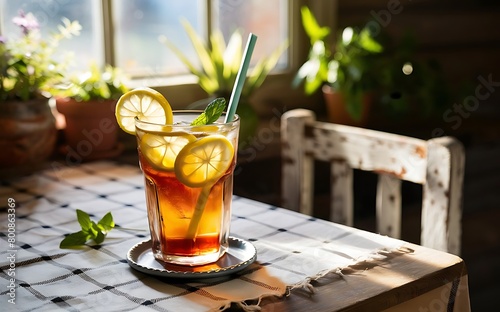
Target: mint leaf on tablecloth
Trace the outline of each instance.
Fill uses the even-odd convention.
[[[81,210],[77,209],[76,211],[77,215],[77,219],[83,231],[87,231],[90,229],[91,225],[91,220],[89,215],[85,212]]]
[[[109,211],[98,223],[99,228],[104,232],[106,233],[110,231],[110,230],[114,228],[115,224],[113,220],[112,214]]]
[[[82,231],[81,231],[74,233],[70,234],[64,238],[61,242],[59,247],[63,249],[65,248],[69,248],[77,246],[84,245],[86,241],[90,239],[92,237],[86,233]]]
[[[70,248],[85,245],[86,242],[91,239],[97,244],[101,244],[104,240],[107,234],[110,230],[114,228],[115,224],[112,216],[110,212],[109,212],[97,223],[91,220],[89,215],[85,212],[81,210],[77,209],[76,211],[77,215],[77,219],[80,225],[82,230],[78,232],[72,233],[65,237],[61,242],[59,248]]]
[[[94,238],[93,236],[93,241],[94,239],[95,243],[99,245],[100,244],[104,241],[106,234],[107,233],[103,233],[103,232],[95,222],[92,222],[92,228],[95,229],[96,229],[96,234]]]

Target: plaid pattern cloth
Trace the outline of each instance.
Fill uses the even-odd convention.
[[[148,310],[165,311],[220,311],[236,304],[245,309],[255,308],[264,296],[282,296],[295,287],[311,287],[309,281],[402,246],[402,241],[354,229],[236,196],[234,196],[231,235],[252,242],[257,248],[257,261],[233,276],[192,282],[159,278],[136,271],[129,266],[126,259],[127,252],[135,244],[149,238],[142,173],[139,168],[105,161],[67,167],[61,165],[29,177],[3,182],[0,186],[0,280],[2,284],[0,290],[1,309],[12,311],[134,311]],[[76,208],[88,212],[93,220],[98,220],[110,210],[117,226],[131,230],[112,229],[101,246],[84,246],[78,250],[59,249],[59,244],[65,235],[80,230],[76,218]]]

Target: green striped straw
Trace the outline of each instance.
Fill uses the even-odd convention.
[[[228,106],[228,111],[225,120],[225,124],[233,120],[241,94],[244,83],[246,78],[246,74],[249,66],[251,57],[257,38],[257,36],[250,32],[248,39],[246,47],[244,53],[242,62],[236,78],[235,84],[232,91]]]

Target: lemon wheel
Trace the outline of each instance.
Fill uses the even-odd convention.
[[[170,105],[161,93],[151,88],[144,87],[142,88],[137,88],[128,92],[121,96],[117,103],[115,113],[116,118],[119,125],[124,131],[130,134],[135,134],[135,117],[138,117],[142,121],[165,125],[173,123],[173,113]]]
[[[185,145],[178,154],[174,164],[174,168],[177,179],[182,183],[190,187],[201,187],[211,185],[224,175],[231,165],[234,155],[234,148],[230,141],[225,137],[221,135],[213,135],[204,137],[198,139]]]
[[[195,136],[191,134],[183,132],[172,132],[167,135],[162,135],[147,133],[143,135],[140,141],[140,148],[143,155],[153,167],[162,170],[173,171],[176,158],[178,154],[187,144],[196,140]]]

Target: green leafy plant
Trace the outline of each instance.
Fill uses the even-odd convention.
[[[81,73],[76,73],[65,75],[51,85],[50,92],[54,95],[60,97],[66,97],[73,98],[79,101],[117,99],[122,95],[129,90],[126,84],[126,78],[119,68],[114,67],[110,65],[105,65],[103,70],[93,61],[89,66],[88,70]]]
[[[15,100],[27,100],[41,97],[42,93],[45,89],[46,84],[52,80],[60,77],[69,64],[70,58],[67,53],[62,59],[56,59],[56,54],[58,54],[58,47],[61,40],[71,38],[80,34],[81,27],[77,20],[73,22],[63,17],[62,24],[58,28],[58,32],[51,35],[45,41],[42,37],[39,27],[38,21],[32,13],[25,13],[21,11],[18,16],[13,19],[13,22],[21,28],[23,34],[18,38],[10,38],[0,37],[0,101]]]
[[[81,227],[81,231],[70,234],[63,239],[60,243],[60,248],[70,248],[79,246],[84,245],[87,241],[91,239],[97,244],[101,244],[104,240],[108,232],[114,228],[115,224],[113,220],[112,214],[109,212],[97,223],[91,220],[89,214],[81,210],[77,209],[76,212],[78,221]]]
[[[326,42],[331,33],[331,28],[319,25],[316,19],[308,7],[301,7],[302,24],[306,33],[310,39],[311,46],[307,60],[299,69],[292,83],[295,88],[304,82],[305,94],[312,94],[325,84],[329,85],[335,90],[342,94],[346,103],[348,111],[354,119],[359,119],[361,115],[363,94],[375,88],[377,84],[377,78],[376,74],[377,64],[376,59],[384,50],[381,44],[372,33],[368,27],[361,28],[351,27],[344,28],[338,35],[336,41],[332,44]]]
[[[242,35],[240,31],[236,29],[232,34],[227,44],[227,46],[221,31],[214,31],[209,39],[209,43],[206,43],[202,37],[198,35],[192,26],[186,20],[182,20],[182,24],[198,56],[201,68],[189,60],[181,50],[165,36],[160,37],[160,41],[164,43],[185,65],[193,75],[197,76],[199,85],[210,95],[222,96],[227,97],[231,92],[243,57],[242,40]],[[256,89],[262,85],[270,71],[275,67],[279,59],[288,46],[288,42],[285,41],[267,57],[260,59],[256,65],[251,69],[247,80],[243,88],[241,95],[242,98],[248,98]]]

